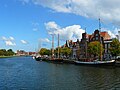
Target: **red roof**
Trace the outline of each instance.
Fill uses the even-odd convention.
[[[104,36],[108,33],[106,32],[102,32],[99,34],[103,37],[106,37]]]
[[[110,34],[109,36],[108,32],[101,32],[100,35],[105,39],[103,40],[110,39]]]

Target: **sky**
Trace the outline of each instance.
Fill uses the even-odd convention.
[[[101,25],[101,31],[106,31],[110,34],[111,38],[115,38],[115,37],[118,33],[119,30],[120,32],[120,4],[119,6],[120,0],[0,0],[0,49],[12,49],[15,51],[19,50],[32,51],[36,51],[40,49],[38,48],[51,48],[52,35],[54,35],[55,48],[57,45],[57,36],[59,33],[60,37],[60,45],[64,44],[66,40],[71,40],[76,41],[76,39],[81,39],[82,35],[85,31],[89,34],[93,34],[94,30],[99,29],[99,19],[100,17]]]

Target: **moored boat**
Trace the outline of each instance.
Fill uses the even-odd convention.
[[[59,63],[63,62],[63,59],[59,58],[48,58],[43,61],[53,62],[54,64],[54,62],[58,63],[61,62]]]
[[[37,61],[41,61],[42,59],[42,57],[38,55],[37,56],[33,56],[33,60],[34,59]]]
[[[88,65],[115,65],[115,60],[111,60],[107,61],[75,61],[75,64]]]

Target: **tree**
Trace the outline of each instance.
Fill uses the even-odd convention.
[[[118,39],[113,39],[111,43],[110,44],[110,48],[109,49],[113,57],[114,55],[116,59],[116,55],[117,57],[120,53],[120,43]]]
[[[57,47],[54,52],[57,57],[58,55],[58,47]],[[59,56],[62,52],[62,48],[59,47]]]
[[[7,56],[6,50],[4,49],[0,49],[0,56]]]
[[[10,56],[14,55],[15,54],[12,49],[8,49],[7,51],[7,55]]]
[[[11,56],[15,54],[12,49],[7,49],[9,50],[4,49],[0,49],[0,56]]]
[[[67,57],[69,56],[67,55],[70,55],[72,51],[70,48],[66,47],[65,47],[61,49],[61,53]]]
[[[40,55],[50,55],[51,54],[50,50],[45,48],[41,48],[41,50],[39,52]]]
[[[100,57],[103,52],[104,51],[103,46],[100,42],[96,41],[92,41],[94,42],[90,42],[88,45],[88,51],[90,55],[94,55],[94,57],[98,56],[100,59]]]

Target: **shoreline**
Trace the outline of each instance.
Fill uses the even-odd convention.
[[[10,58],[15,56],[0,56],[0,58]]]
[[[19,56],[0,56],[0,58],[8,58],[17,57]]]
[[[23,56],[14,55],[12,56],[0,56],[0,58],[8,58],[17,57],[21,57]]]

